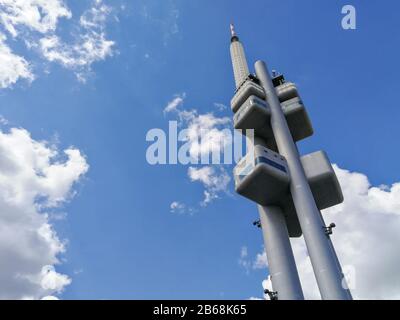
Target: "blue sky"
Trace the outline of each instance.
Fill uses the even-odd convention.
[[[1,130],[6,131],[11,127],[26,128],[34,140],[57,140],[59,150],[73,146],[84,154],[90,169],[74,188],[77,192],[73,199],[57,210],[68,213],[65,219],[51,221],[60,239],[67,239],[66,252],[60,255],[61,263],[55,266],[58,272],[68,275],[73,281],[58,297],[65,299],[196,299],[243,299],[262,295],[261,283],[267,274],[267,269],[246,269],[239,262],[242,247],[247,247],[249,260],[262,252],[262,235],[251,223],[257,219],[256,205],[234,194],[232,181],[225,194],[205,207],[200,207],[204,189],[201,183],[193,183],[187,176],[188,167],[180,165],[152,166],[146,162],[146,132],[153,128],[167,129],[170,117],[162,111],[176,94],[186,94],[182,108],[196,109],[199,114],[212,112],[219,117],[232,117],[231,110],[218,111],[213,103],[229,104],[234,87],[229,51],[229,23],[233,21],[245,47],[250,67],[259,58],[297,84],[312,121],[315,135],[299,144],[303,154],[322,149],[326,150],[331,161],[348,170],[360,172],[367,176],[372,185],[391,185],[399,180],[398,165],[400,161],[397,138],[400,113],[395,94],[400,91],[398,76],[400,48],[398,41],[400,4],[394,1],[350,1],[357,8],[357,30],[341,29],[341,9],[348,1],[247,1],[183,1],[175,0],[102,1],[113,10],[103,28],[108,40],[114,41],[113,54],[90,64],[90,68],[76,69],[44,59],[37,51],[28,49],[24,44],[24,35],[15,39],[8,35],[8,46],[31,62],[36,79],[30,83],[22,79],[11,86],[0,90],[0,114],[10,123]],[[57,35],[68,42],[81,14],[93,5],[92,1],[65,1],[72,14],[72,19],[60,19],[57,26]],[[177,200],[198,209],[193,215],[170,213],[170,203]],[[85,73],[86,82],[78,81],[75,73]],[[232,166],[227,166],[226,171],[231,174]]]

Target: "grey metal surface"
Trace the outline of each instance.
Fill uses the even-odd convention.
[[[237,91],[231,101],[231,108],[234,113],[236,113],[243,104],[249,97],[253,95],[261,99],[265,99],[265,94],[261,86],[260,86],[255,83],[250,79],[247,79],[247,80],[243,82],[238,86]]]
[[[317,206],[319,210],[325,209],[341,203],[343,202],[343,194],[338,180],[327,155],[324,151],[318,151],[301,157],[301,162],[303,167]]]
[[[258,135],[257,132],[264,129],[266,127],[269,129],[267,133],[267,138],[272,138],[273,134],[269,124],[270,114],[270,110],[268,105],[264,99],[262,100],[255,96],[250,96],[234,115],[234,125],[235,129],[245,130],[246,129],[253,129],[256,131],[255,134]]]
[[[299,141],[312,135],[313,131],[312,125],[305,107],[303,103],[299,97],[296,97],[285,101],[280,104],[282,108],[288,124],[290,131],[295,142]]]
[[[238,163],[234,169],[235,189],[237,193],[262,205],[275,205],[281,202],[288,193],[290,177],[286,161],[284,158],[275,152],[261,145],[256,145],[253,149],[249,151],[245,157]]]
[[[276,87],[275,86],[276,93],[278,97],[281,102],[286,101],[299,96],[297,88],[295,84],[291,82],[286,82],[282,84]]]
[[[240,87],[239,86],[249,74],[249,71],[243,47],[241,43],[238,39],[236,40],[231,42],[230,48],[231,54],[234,73],[236,87]]]
[[[258,206],[259,213],[262,226],[263,233],[268,263],[268,267],[270,274],[273,290],[277,292],[279,300],[303,300],[304,298],[291,246],[288,234],[286,223],[281,208],[274,206],[262,207],[264,206]]]
[[[269,141],[269,146],[275,146],[274,138],[270,123],[270,109],[267,103],[249,103],[253,100],[265,100],[265,94],[261,87],[254,83],[252,80],[248,79],[238,90],[231,102],[232,111],[235,112],[234,119],[234,125],[236,129],[254,129],[256,135],[260,136]],[[299,97],[295,97],[280,103],[288,124],[290,131],[295,142],[299,141],[313,134],[313,129],[305,107]],[[254,92],[257,95],[249,95]]]
[[[279,300],[303,300],[304,298],[294,257],[288,233],[289,224],[287,218],[279,207],[275,206],[264,206],[257,205],[261,223],[264,242],[268,263],[268,268],[270,273],[273,290],[277,292]],[[248,152],[252,152],[252,149],[258,146],[266,147],[266,141],[260,137],[254,136],[253,141],[249,141],[249,147]]]
[[[264,61],[257,61],[255,65],[256,73],[261,82],[267,97],[267,101],[271,109],[271,124],[279,151],[287,160],[291,177],[290,188],[293,200],[303,233],[322,299],[337,300],[348,300],[352,298],[349,290],[344,288],[344,277],[335,252],[324,230],[325,224],[315,202],[302,165],[300,159],[298,151],[292,137],[282,110],[279,99]]]

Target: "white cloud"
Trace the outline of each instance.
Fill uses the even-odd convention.
[[[263,299],[256,297],[250,297],[248,300],[256,301],[263,300]]]
[[[34,79],[29,63],[22,57],[15,54],[12,51],[5,42],[6,36],[0,33],[0,88],[6,88],[11,86],[17,82],[21,78],[31,81]]]
[[[253,264],[253,268],[256,269],[264,269],[268,267],[268,265],[267,256],[265,251],[261,252],[263,253],[258,253],[256,256],[256,258]]]
[[[90,8],[83,12],[78,21],[73,20],[70,34],[74,40],[66,42],[61,36],[57,35],[59,20],[63,18],[68,19],[72,18],[71,12],[62,0],[0,0],[0,22],[6,31],[10,33],[14,39],[21,39],[29,50],[35,49],[46,61],[59,63],[64,67],[74,71],[79,81],[85,82],[87,76],[91,71],[91,67],[93,63],[104,60],[114,54],[115,42],[107,39],[105,28],[109,16],[112,10],[100,0],[93,0]],[[6,37],[0,34],[0,58],[10,63],[2,63],[0,70],[0,88],[10,87],[21,78],[25,78],[31,81],[34,79],[29,63],[21,56],[13,54],[8,44],[5,43]]]
[[[226,146],[232,143],[231,133],[228,127],[232,120],[228,117],[216,117],[213,113],[199,114],[197,110],[194,109],[188,110],[178,108],[183,105],[186,97],[185,93],[181,94],[176,94],[173,100],[170,101],[164,109],[164,113],[175,113],[178,118],[180,126],[185,126],[187,130],[187,141],[190,145],[189,152],[192,158],[196,159],[203,156],[207,156],[213,154],[218,154],[222,152]]]
[[[24,27],[44,34],[56,29],[59,18],[71,18],[72,14],[71,13],[62,0],[0,0],[0,21],[8,32],[15,38],[18,34],[18,28]]]
[[[271,292],[273,292],[272,284],[270,276],[268,276],[267,279],[263,280],[261,284],[262,286],[262,291],[268,290]],[[263,293],[263,297],[262,298],[258,297],[250,297],[249,300],[270,300],[270,298],[267,294]]]
[[[25,278],[32,283],[38,285],[42,289],[46,291],[57,293],[61,293],[65,287],[71,283],[71,279],[66,275],[61,274],[55,271],[54,265],[47,265],[42,267],[40,273],[33,275],[19,276],[21,279]],[[48,297],[50,296],[45,296]]]
[[[0,125],[4,125],[4,126],[9,124],[9,122],[4,116],[0,115]]]
[[[249,258],[248,249],[246,246],[242,246],[239,259],[239,265],[245,269],[246,273],[250,273],[250,270],[263,269],[265,270],[268,266],[267,259],[265,251],[262,252],[257,254],[255,260],[250,257]]]
[[[171,213],[186,214],[193,215],[198,210],[195,208],[187,205],[187,204],[177,201],[173,201],[170,205],[170,211]]]
[[[198,115],[196,111],[192,111],[191,113],[181,114],[187,122],[188,135],[188,139],[190,142],[189,154],[194,158],[216,154],[220,154],[226,146],[232,143],[231,131],[227,127],[230,123],[230,118],[226,117],[217,117],[210,113]]]
[[[52,62],[58,62],[67,68],[75,69],[79,69],[83,67],[90,67],[91,64],[97,61],[103,60],[107,57],[112,55],[112,48],[115,42],[106,40],[104,33],[99,33],[95,32],[93,33],[80,34],[78,41],[72,45],[62,42],[58,36],[53,35],[40,39],[40,48],[45,58]]]
[[[191,181],[197,181],[202,183],[205,189],[204,194],[204,199],[201,203],[202,206],[207,206],[211,202],[219,197],[219,193],[223,192],[227,192],[228,186],[231,179],[229,175],[222,166],[206,166],[199,168],[189,167],[188,171],[188,175]]]
[[[240,258],[242,259],[247,257],[248,255],[248,248],[246,246],[242,246],[240,254]]]
[[[333,221],[337,224],[332,239],[345,273],[350,269],[351,276],[349,280],[354,298],[361,299],[400,299],[400,231],[400,183],[395,183],[390,187],[386,186],[374,187],[370,185],[367,177],[363,174],[348,171],[334,166],[342,187],[345,199],[344,203],[335,207],[325,210],[323,214],[327,222]],[[295,239],[293,242],[296,260],[299,265],[299,269],[306,296],[310,298],[320,298],[317,289],[308,256],[303,242]]]
[[[170,211],[173,213],[181,213],[185,212],[186,207],[185,204],[181,203],[177,201],[175,201],[171,203],[170,207]]]
[[[332,240],[340,261],[349,286],[355,299],[400,299],[400,231],[400,183],[396,183],[391,186],[383,186],[375,187],[371,186],[367,176],[361,173],[351,172],[340,168],[335,165],[334,167],[342,188],[345,200],[343,204],[324,210],[323,215],[328,225],[332,220],[337,225],[332,236]],[[291,240],[304,293],[307,299],[321,299],[303,237]],[[263,281],[263,286],[271,289],[271,283],[270,279]],[[258,255],[256,261],[263,261],[267,256],[263,253]]]
[[[52,211],[70,199],[74,195],[73,186],[89,168],[85,159],[77,149],[69,148],[62,154],[53,147],[44,142],[33,140],[28,131],[21,129],[13,128],[8,132],[0,131],[0,260],[2,264],[0,270],[0,299],[38,299],[59,293],[72,281],[69,277],[56,271],[55,266],[60,263],[59,255],[65,251],[65,242],[59,239],[49,220],[51,216],[46,210]]]
[[[231,120],[227,117],[216,117],[213,113],[199,114],[196,109],[187,110],[180,108],[184,103],[187,94],[184,93],[180,94],[176,94],[164,109],[164,113],[171,113],[175,114],[179,121],[179,125],[187,131],[185,143],[189,144],[189,153],[192,159],[201,159],[216,155],[221,155],[227,145],[232,143],[231,132],[228,127]],[[188,175],[191,180],[201,182],[205,188],[203,192],[204,196],[201,206],[206,206],[214,200],[219,198],[219,193],[227,191],[231,178],[222,165],[215,165],[213,166],[206,166],[199,168],[189,167],[188,171]]]
[[[246,271],[246,273],[250,273],[249,272],[251,268],[251,263],[248,259],[248,249],[246,246],[242,246],[241,248],[240,255],[238,262],[241,267],[243,267]]]
[[[164,113],[168,113],[177,111],[177,108],[183,104],[186,97],[186,94],[184,93],[180,94],[176,94],[174,98],[169,102],[168,103],[164,110]]]
[[[91,70],[91,65],[95,62],[103,60],[113,55],[113,49],[115,42],[107,39],[104,30],[107,19],[111,11],[111,8],[103,4],[101,0],[94,1],[93,7],[84,12],[80,18],[80,30],[73,43],[67,43],[61,40],[57,35],[51,34],[40,39],[39,49],[45,58],[51,62],[57,62],[69,69],[75,70],[78,80],[85,82],[86,78],[86,74]]]
[[[219,111],[223,111],[227,109],[227,106],[225,104],[219,103],[214,103],[214,107]]]
[[[108,6],[103,4],[101,0],[95,0],[93,7],[85,11],[80,18],[80,25],[85,28],[89,30],[98,29],[104,29],[108,17],[111,12],[111,8]]]

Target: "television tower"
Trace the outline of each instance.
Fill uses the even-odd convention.
[[[235,186],[237,193],[257,203],[267,256],[273,292],[268,291],[270,297],[286,300],[300,300],[304,298],[290,242],[290,237],[299,237],[303,234],[322,299],[337,300],[348,300],[352,298],[330,238],[334,224],[326,226],[320,211],[343,202],[343,197],[339,183],[326,153],[321,151],[300,157],[296,142],[312,135],[313,131],[309,117],[295,85],[274,72],[272,78],[264,61],[257,61],[255,65],[256,74],[250,74],[243,46],[231,23],[231,42],[230,49],[236,87],[235,95],[231,101],[231,107],[234,114],[234,127],[247,136],[252,142],[245,157],[239,161],[234,170]],[[249,129],[253,134],[249,136]]]

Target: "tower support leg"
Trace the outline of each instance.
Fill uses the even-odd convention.
[[[294,258],[290,242],[285,219],[281,208],[276,206],[267,206],[269,207],[258,206],[259,213],[261,222],[270,275],[273,289],[277,294],[279,300],[303,300],[304,298]]]
[[[290,189],[293,200],[301,227],[322,299],[335,300],[348,300],[352,299],[351,294],[345,283],[344,277],[335,252],[329,238],[325,233],[325,224],[315,202],[303,168],[300,159],[296,144],[294,142],[289,129],[272,81],[264,61],[257,61],[255,65],[256,73],[265,91],[271,110],[271,125],[275,138],[279,152],[286,158],[291,176]]]

